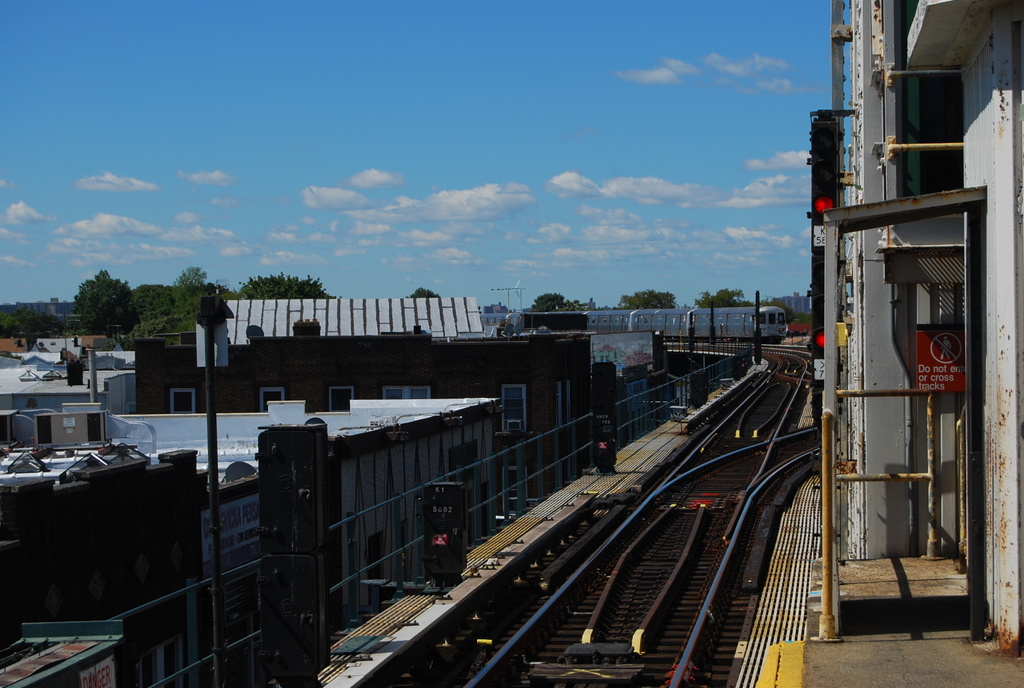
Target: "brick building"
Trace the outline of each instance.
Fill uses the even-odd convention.
[[[0,615],[0,648],[20,638],[22,621],[71,621],[106,619],[183,589],[189,579],[200,578],[200,510],[206,502],[205,475],[196,472],[196,452],[175,452],[161,456],[159,465],[150,465],[146,459],[128,457],[108,466],[88,466],[74,472],[74,481],[62,485],[51,479],[36,479],[0,486],[0,586],[7,591],[4,614]],[[149,664],[179,661],[185,656],[181,633],[186,615],[186,597],[182,595],[125,619],[125,662],[131,673],[145,672]],[[126,676],[128,685],[136,685],[136,675]]]
[[[543,432],[589,412],[590,341],[585,335],[537,335],[511,340],[477,339],[442,341],[428,335],[320,336],[316,322],[296,325],[296,337],[251,337],[247,344],[229,345],[229,366],[216,369],[218,413],[263,411],[269,401],[304,400],[309,411],[346,411],[350,399],[491,397],[501,399],[504,410],[501,431]],[[204,413],[204,370],[196,365],[195,345],[167,345],[160,339],[136,340],[137,410],[139,414]]]

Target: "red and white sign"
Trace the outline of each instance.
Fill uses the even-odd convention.
[[[115,666],[112,655],[97,664],[78,672],[80,688],[116,688]]]
[[[966,392],[966,377],[965,373],[966,361],[965,331],[961,329],[919,329],[916,334],[917,368],[917,388],[941,392]]]
[[[449,534],[436,534],[433,536],[432,543],[434,545],[443,546],[447,546],[449,543]]]

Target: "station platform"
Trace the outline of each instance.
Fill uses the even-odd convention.
[[[774,645],[766,658],[756,688],[844,688],[890,686],[933,688],[977,685],[1021,688],[1024,684],[1024,660],[996,654],[994,643],[970,643],[968,607],[965,576],[956,572],[953,560],[930,561],[922,558],[895,558],[864,561],[849,561],[839,567],[840,589],[840,642],[807,640]],[[819,595],[813,592],[808,601],[806,639],[818,635]]]

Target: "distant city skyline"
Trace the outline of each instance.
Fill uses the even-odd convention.
[[[748,299],[805,292],[809,279],[806,150],[810,111],[828,106],[829,7],[806,0],[780,8],[747,1],[722,3],[522,2],[505,5],[473,2],[281,3],[39,3],[11,0],[0,9],[0,56],[5,66],[4,146],[0,147],[0,298],[7,303],[73,299],[80,284],[102,269],[132,285],[170,284],[190,265],[233,290],[253,276],[277,274],[318,277],[331,295],[355,298],[400,298],[423,286],[445,296],[475,296],[481,305],[507,301],[505,290],[517,284],[525,307],[545,292],[611,306],[623,295],[646,289],[672,292],[683,305],[705,290],[742,289]]]

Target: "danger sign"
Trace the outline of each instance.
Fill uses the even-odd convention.
[[[919,328],[916,334],[917,370],[917,388],[943,392],[962,392],[966,390],[966,380],[965,371],[966,359],[965,332],[961,329],[925,329]]]
[[[435,534],[432,540],[432,544],[438,546],[447,546],[449,543],[449,538],[448,534]]]

